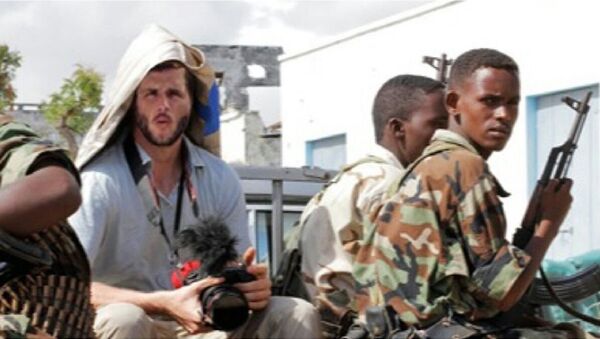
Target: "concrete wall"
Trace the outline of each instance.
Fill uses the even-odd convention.
[[[504,200],[510,229],[519,223],[528,199],[527,166],[526,97],[600,82],[600,67],[596,64],[600,57],[600,50],[598,41],[600,2],[555,0],[551,1],[437,1],[424,6],[357,29],[316,45],[310,49],[287,54],[280,58],[282,77],[282,166],[301,166],[305,164],[305,147],[306,141],[343,133],[347,134],[347,154],[349,162],[361,156],[374,141],[370,112],[373,98],[380,85],[389,78],[400,73],[409,73],[435,76],[435,70],[420,62],[424,55],[439,56],[442,52],[454,57],[471,48],[487,47],[497,49],[510,55],[520,64],[522,84],[521,116],[515,127],[512,138],[503,152],[493,155],[490,160],[490,167],[513,197]]]
[[[245,128],[246,138],[245,148],[246,158],[246,164],[260,166],[281,166],[281,159],[272,155],[281,155],[281,137],[265,138],[264,139],[265,127],[259,113],[255,111],[252,111],[245,115],[246,129]]]
[[[233,164],[263,166],[280,166],[281,142],[280,137],[272,138],[264,138],[265,127],[259,114],[255,111],[251,111],[245,114],[233,111],[221,115],[221,144],[222,158],[227,162]]]
[[[202,50],[211,66],[217,72],[222,72],[224,75],[221,85],[225,90],[225,94],[224,107],[247,112],[249,105],[247,87],[280,86],[280,81],[279,64],[277,57],[283,53],[282,47],[266,46],[219,45],[197,45]],[[251,64],[258,66],[264,70],[264,77],[253,77],[248,68]]]
[[[246,153],[245,155],[246,145],[245,122],[244,115],[239,112],[235,111],[233,112],[222,113],[221,118],[221,126],[220,130],[221,140],[221,157],[227,162],[233,164],[245,164],[246,160]]]
[[[56,143],[66,146],[65,141],[61,138],[56,129],[51,126],[46,120],[41,112],[37,111],[29,111],[16,110],[8,113],[13,116],[15,121],[24,123],[28,125],[37,133],[42,137]]]
[[[280,81],[280,71],[278,58],[283,52],[282,47],[270,46],[212,45],[199,45],[211,66],[218,73],[223,74],[220,83],[221,107],[222,111],[221,124],[221,135],[222,157],[225,161],[240,164],[270,166],[281,165],[280,140],[260,138],[265,129],[263,116],[267,118],[269,124],[279,120],[279,111],[271,112],[274,106],[272,102],[276,103]],[[250,110],[256,106],[264,110],[259,112]]]
[[[14,117],[14,120],[28,125],[37,133],[42,137],[51,141],[56,144],[60,145],[63,147],[67,148],[67,143],[60,135],[56,129],[47,121],[40,109],[40,104],[22,103],[15,103],[12,110],[7,113]],[[75,138],[79,144],[84,136],[75,134]]]

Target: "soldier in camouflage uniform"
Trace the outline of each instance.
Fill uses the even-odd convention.
[[[365,234],[365,242],[358,252],[354,273],[360,285],[370,287],[371,304],[391,306],[404,323],[423,329],[437,329],[436,323],[452,324],[460,318],[471,325],[480,322],[489,326],[494,316],[513,307],[531,284],[546,251],[555,237],[572,201],[570,194],[571,180],[561,184],[552,180],[543,191],[539,211],[541,218],[534,235],[524,249],[512,245],[505,239],[506,225],[500,197],[508,196],[487,167],[486,159],[495,151],[501,151],[508,140],[517,117],[520,98],[520,85],[517,65],[511,58],[495,50],[480,49],[469,51],[457,58],[452,68],[445,102],[450,116],[448,130],[438,130],[423,154],[407,171],[400,184],[398,192],[382,208],[370,233]],[[501,337],[538,337],[539,331],[527,329],[519,330],[490,327]],[[574,334],[556,329],[543,329],[542,336],[564,337]]]
[[[90,272],[85,254],[74,232],[66,222],[66,217],[75,211],[80,203],[78,172],[63,150],[39,138],[28,126],[12,122],[10,117],[0,113],[0,245],[0,333],[0,337],[27,337],[33,335],[40,337],[93,337],[94,312],[90,304]]]
[[[362,225],[365,220],[373,220],[390,187],[399,180],[405,167],[418,157],[437,128],[445,128],[448,116],[443,104],[443,83],[425,77],[412,75],[400,75],[388,80],[377,93],[372,112],[377,144],[361,159],[347,166],[319,193],[310,201],[301,218],[302,272],[310,294],[321,313],[325,335],[336,336],[339,329],[337,325],[348,311],[358,311],[366,299],[366,294],[355,290],[352,275],[352,263],[358,243],[362,238],[363,232]]]

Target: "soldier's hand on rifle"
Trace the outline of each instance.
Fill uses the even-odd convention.
[[[557,235],[559,228],[567,214],[570,208],[573,199],[570,193],[571,188],[573,183],[571,179],[551,179],[543,190],[542,190],[539,208],[540,218],[539,230],[547,235],[554,237]]]

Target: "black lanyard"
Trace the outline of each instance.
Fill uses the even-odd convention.
[[[160,209],[160,202],[158,193],[151,181],[149,168],[142,163],[142,159],[136,146],[131,132],[124,141],[123,145],[126,159],[135,183],[141,196],[147,212],[147,217],[150,223],[160,228],[160,232],[169,247],[171,265],[177,265],[177,253],[169,237],[168,237]],[[173,227],[175,236],[179,231],[184,187],[186,183],[186,173],[185,168],[187,161],[186,153],[182,149],[182,160],[181,173],[177,196],[176,208]]]
[[[173,226],[175,236],[179,231],[180,227],[181,209],[183,197],[183,190],[185,183],[185,172],[182,166],[177,196],[175,216]],[[161,212],[160,220],[159,224],[160,224],[161,233],[165,239],[168,245],[171,252],[177,255],[177,252],[174,248],[168,236],[167,235],[162,216]],[[152,187],[157,198],[158,203],[158,194],[153,184]],[[160,202],[159,204],[159,210],[160,208]]]

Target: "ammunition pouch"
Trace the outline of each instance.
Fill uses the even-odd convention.
[[[95,313],[90,301],[90,270],[86,255],[74,231],[65,223],[59,223],[41,231],[30,235],[24,240],[17,239],[0,230],[0,278],[0,314],[4,315],[3,320],[13,320],[15,315],[25,316],[29,320],[26,333],[44,333],[56,338],[84,338],[93,337],[93,325]]]
[[[487,336],[499,333],[501,329],[493,324],[486,322],[469,322],[458,316],[449,315],[442,318],[426,328],[420,329],[408,325],[401,320],[390,306],[384,307],[371,307],[366,310],[366,324],[356,320],[342,339],[414,339],[437,338],[470,339],[468,338],[486,338]]]
[[[369,331],[366,325],[358,322],[351,326],[346,335],[341,338],[344,339],[369,339],[374,338]],[[386,338],[393,339],[421,339],[423,338],[415,328],[411,327],[405,330],[396,330],[390,333],[390,335]]]
[[[318,307],[321,318],[321,330],[324,338],[339,338],[346,337],[351,328],[356,322],[357,318],[357,314],[352,310],[348,310],[340,316],[335,315],[330,309]]]
[[[387,306],[385,307],[371,307],[366,310],[366,324],[355,318],[353,323],[341,338],[344,339],[415,339],[422,338],[417,330],[413,327],[408,326],[399,318],[391,307]]]
[[[500,329],[493,325],[483,322],[470,322],[465,320],[460,317],[446,316],[431,326],[424,330],[425,338],[451,338],[456,339],[479,338],[485,338],[491,335],[499,333]]]
[[[13,278],[26,273],[36,268],[46,268],[52,266],[52,258],[48,252],[39,247],[16,238],[4,231],[0,229],[0,287]]]
[[[390,334],[399,331],[406,330],[408,327],[396,314],[394,310],[389,306],[383,307],[369,307],[366,311],[366,317],[367,327],[372,336],[372,338],[381,339],[390,337]]]

